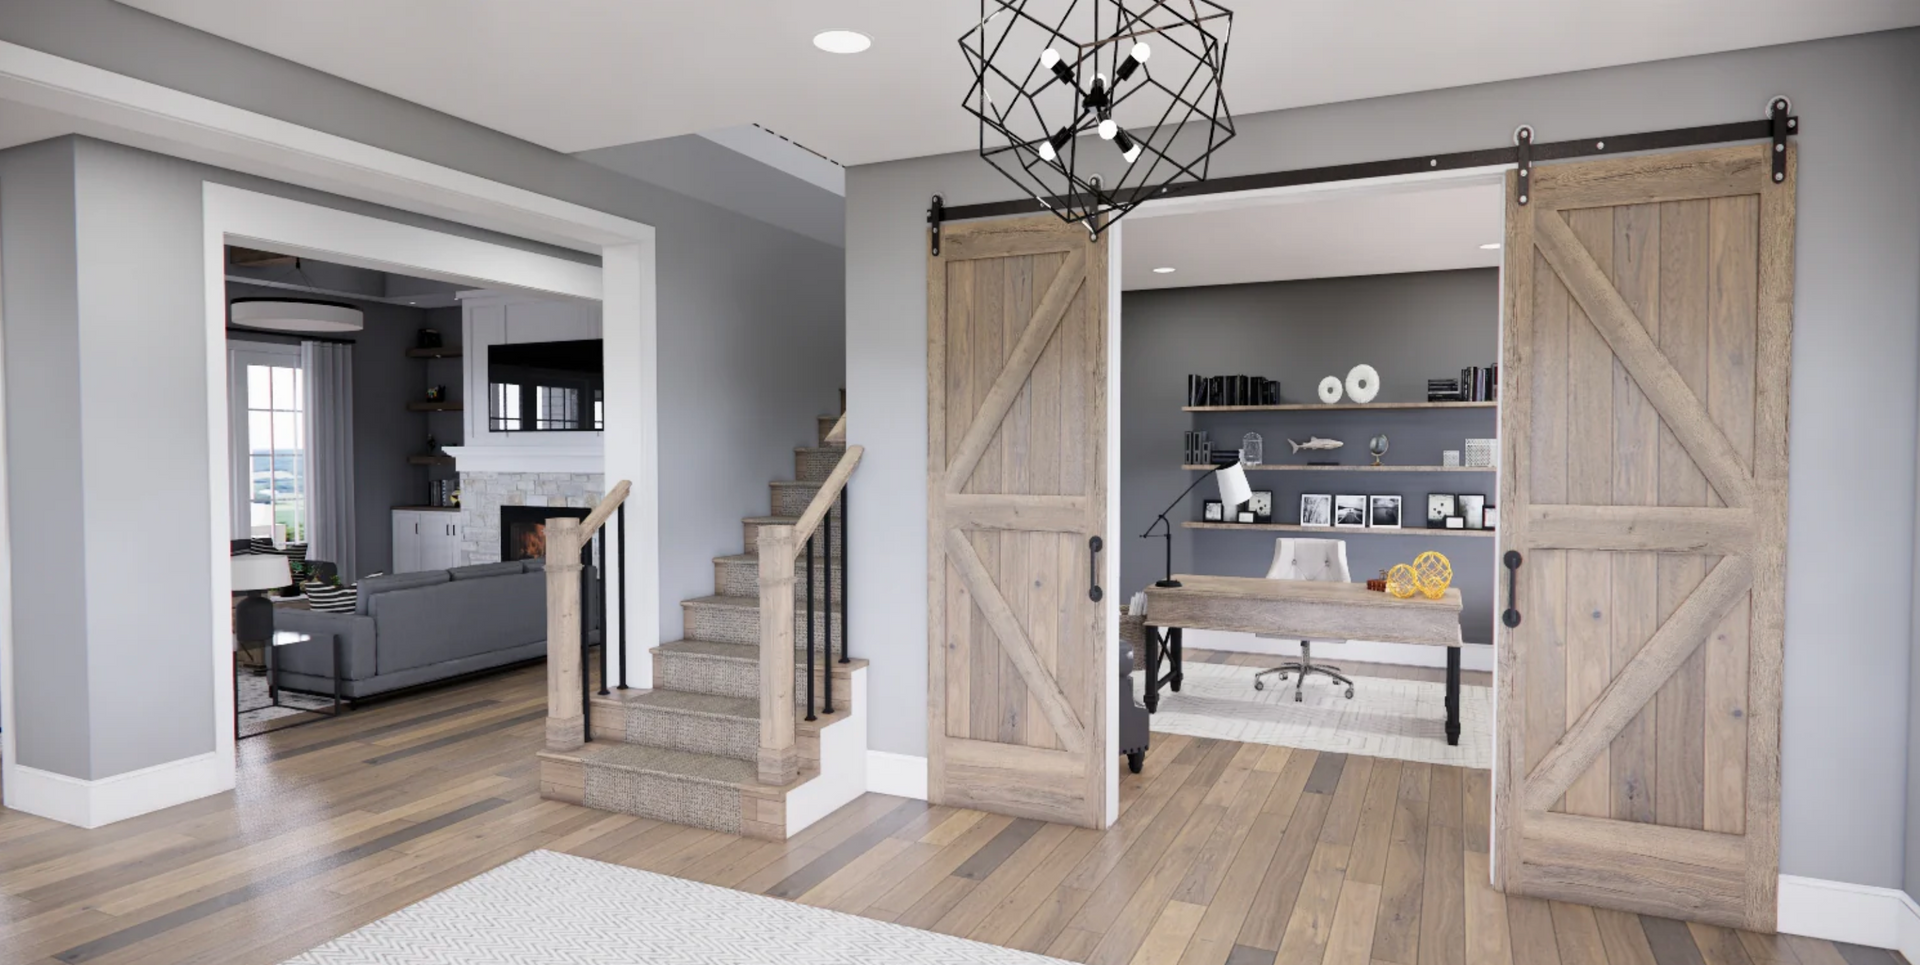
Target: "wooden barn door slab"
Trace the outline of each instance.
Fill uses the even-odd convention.
[[[1045,216],[946,225],[939,254],[929,260],[929,801],[1093,827],[1105,824],[1107,656],[1103,604],[1090,599],[1090,540],[1105,526],[1107,262],[1104,240],[1089,240],[1087,230]]]
[[[1516,175],[1509,176],[1503,383],[1502,555],[1521,554],[1513,603],[1521,622],[1498,633],[1497,883],[1510,892],[1763,931],[1775,927],[1778,864],[1779,742],[1794,214],[1793,157],[1784,183],[1773,182],[1765,144],[1534,168],[1529,205],[1517,204]]]

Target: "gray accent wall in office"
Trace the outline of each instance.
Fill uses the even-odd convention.
[[[1238,117],[1238,136],[1213,161],[1216,177],[1505,145],[1517,124],[1531,124],[1544,141],[1756,119],[1770,95],[1787,94],[1806,121],[1800,147],[1782,791],[1782,870],[1790,874],[1883,887],[1903,885],[1915,542],[1916,403],[1920,401],[1920,191],[1913,190],[1920,129],[1907,121],[1920,80],[1920,30],[1904,30]],[[956,154],[851,168],[847,179],[848,383],[851,440],[867,446],[861,511],[917,524],[852,532],[851,629],[871,664],[874,748],[924,755],[926,660],[925,423],[926,207],[936,192],[950,205],[1006,200],[1015,194],[978,156]],[[1846,510],[1873,490],[1894,494],[1872,526],[1860,526]]]
[[[1499,336],[1499,273],[1496,268],[1129,292],[1122,300],[1121,429],[1121,524],[1129,530],[1118,538],[1123,588],[1128,596],[1165,575],[1164,541],[1136,538],[1194,478],[1195,471],[1179,469],[1185,430],[1207,430],[1218,448],[1237,448],[1248,431],[1261,434],[1266,464],[1305,464],[1311,461],[1368,466],[1367,440],[1383,432],[1389,438],[1388,465],[1440,465],[1443,449],[1461,450],[1464,438],[1496,435],[1496,413],[1492,409],[1221,413],[1185,413],[1186,375],[1247,374],[1280,380],[1283,402],[1317,402],[1316,385],[1326,375],[1342,376],[1362,361],[1378,370],[1383,384],[1376,403],[1424,401],[1428,377],[1456,377],[1462,367],[1496,362]],[[1346,539],[1352,576],[1359,581],[1430,548],[1448,555],[1464,599],[1463,636],[1472,643],[1492,642],[1494,554],[1492,539],[1427,535],[1424,529],[1427,493],[1478,493],[1498,502],[1494,473],[1253,472],[1247,474],[1253,487],[1274,493],[1275,522],[1294,523],[1302,492],[1403,496],[1403,529],[1399,534],[1327,532],[1324,537]],[[1312,534],[1183,529],[1181,522],[1200,519],[1203,500],[1218,498],[1217,485],[1203,481],[1172,514],[1174,571],[1261,577],[1269,568],[1276,536]],[[1343,440],[1342,450],[1293,454],[1286,439],[1304,441],[1314,435]]]

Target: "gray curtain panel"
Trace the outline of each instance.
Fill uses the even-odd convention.
[[[307,450],[309,559],[335,562],[343,581],[351,582],[358,577],[355,541],[352,345],[304,341],[301,345],[306,388],[305,407],[305,430]]]

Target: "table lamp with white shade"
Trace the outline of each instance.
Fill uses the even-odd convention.
[[[1146,538],[1153,536],[1155,527],[1165,524],[1165,532],[1160,534],[1166,541],[1166,578],[1155,583],[1155,587],[1178,587],[1182,584],[1172,578],[1171,543],[1171,524],[1167,515],[1201,483],[1210,477],[1216,479],[1227,518],[1231,518],[1239,505],[1251,499],[1252,492],[1242,463],[1238,460],[1202,475],[1168,506],[1141,537]]]
[[[234,625],[235,638],[243,643],[266,643],[273,637],[274,606],[264,593],[290,585],[292,580],[287,557],[277,555],[243,555],[231,557],[232,591],[248,594],[235,606]]]

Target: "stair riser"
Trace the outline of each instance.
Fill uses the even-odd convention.
[[[758,552],[758,524],[750,523],[743,523],[743,553],[754,554]],[[837,561],[843,557],[843,547],[844,531],[837,515],[835,515],[835,533],[833,558]],[[818,558],[825,558],[824,539],[815,539],[813,546],[813,553]]]
[[[704,655],[655,652],[653,689],[687,692],[755,700],[759,694],[759,664],[720,659]],[[795,659],[795,692],[797,700],[804,700],[806,675],[804,651],[797,651]],[[851,686],[850,675],[836,666],[834,685],[836,704],[844,702]],[[816,693],[824,697],[825,658],[816,650],[817,665],[814,676]]]
[[[799,516],[806,512],[819,491],[817,487],[809,485],[799,486],[770,484],[771,495],[770,502],[772,515],[787,516]]]
[[[682,605],[685,639],[724,643],[757,644],[760,638],[760,622],[757,610],[728,607]],[[827,615],[823,609],[814,616],[815,644],[823,644],[827,639]],[[804,646],[806,638],[806,621],[804,613],[797,610],[794,623],[796,647]],[[832,639],[837,653],[845,621],[837,611],[832,622]]]
[[[797,450],[795,456],[795,478],[802,481],[817,482],[823,481],[829,476],[844,454],[844,449],[836,448],[805,449]]]
[[[737,788],[609,767],[590,763],[541,761],[542,796],[607,811],[722,832],[780,839],[750,825],[742,820],[748,805]]]
[[[715,563],[715,595],[745,597],[758,597],[758,561],[727,561]],[[816,561],[814,588],[817,601],[823,603],[830,582],[834,600],[842,600],[844,588],[838,567],[834,567],[830,575],[822,561]],[[806,589],[804,559],[798,563],[794,588],[796,600],[803,600]]]
[[[757,759],[759,742],[758,720],[720,717],[639,705],[622,706],[614,701],[596,701],[594,708],[595,733],[623,740],[627,743],[752,761]]]

